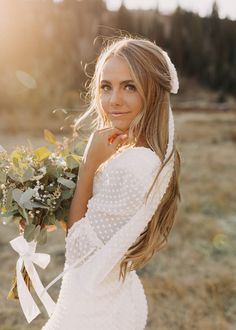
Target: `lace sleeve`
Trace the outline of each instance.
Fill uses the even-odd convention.
[[[103,281],[105,278],[121,260],[128,249],[135,241],[147,225],[159,204],[168,186],[173,170],[173,155],[168,163],[160,173],[157,184],[151,195],[149,197],[146,204],[143,203],[141,206],[138,206],[136,211],[120,229],[114,232],[113,236],[102,246],[95,251],[81,267],[80,271],[83,284],[86,289],[93,291],[97,284]],[[132,179],[129,175],[129,182],[127,186],[137,181],[136,172],[132,174]]]
[[[103,241],[98,237],[99,235],[91,225],[90,212],[86,213],[85,217],[75,223],[69,231],[67,238],[67,261],[71,260],[72,265],[65,271],[69,271],[70,267],[75,267],[79,266],[78,270],[83,289],[91,292],[111,273],[113,269],[119,265],[122,258],[129,248],[146,227],[159,204],[168,186],[173,171],[174,163],[174,154],[160,173],[156,186],[145,203],[136,204],[136,200],[140,194],[144,194],[148,187],[145,183],[141,188],[142,176],[145,172],[144,169],[151,168],[150,166],[146,167],[147,163],[142,160],[139,164],[137,157],[135,162],[130,162],[132,165],[126,168],[122,166],[122,177],[117,176],[119,165],[115,166],[110,162],[111,168],[106,170],[107,176],[98,180],[90,210],[98,217],[100,212],[104,212],[102,220],[106,219],[105,215],[109,214],[109,220],[111,211],[114,215],[119,206],[123,205],[127,210],[127,212],[131,212],[129,216],[125,212],[125,220],[121,225],[116,227],[115,222],[113,218],[114,224],[110,237]],[[47,289],[64,274],[62,273],[53,281],[48,285]],[[127,201],[124,196],[128,197],[132,192],[132,197]],[[112,182],[119,183],[117,187],[112,186]],[[119,210],[119,220],[122,213]],[[156,162],[154,167],[158,168],[157,163]],[[114,198],[118,200],[114,204]],[[151,162],[150,158],[145,161]],[[103,233],[106,232],[104,227]],[[105,194],[105,186],[107,190]],[[110,184],[109,189],[107,184]]]
[[[91,225],[98,236],[104,243],[110,240],[113,235],[129,220],[131,216],[135,214],[142,205],[145,194],[152,181],[151,175],[146,171],[141,175],[123,167],[113,167],[104,173],[103,182],[98,182],[99,186],[98,190],[88,202],[88,209],[85,216],[89,219]]]

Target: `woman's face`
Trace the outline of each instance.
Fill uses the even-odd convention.
[[[111,56],[105,63],[102,70],[101,75],[99,90],[100,90],[100,102],[101,106],[112,125],[112,126],[120,129],[124,131],[127,131],[131,122],[137,115],[142,109],[143,104],[141,96],[138,91],[133,80],[127,63],[122,58],[115,56]]]

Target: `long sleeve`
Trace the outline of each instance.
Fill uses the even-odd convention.
[[[103,171],[95,184],[93,198],[90,200],[88,210],[84,218],[72,227],[68,235],[71,244],[73,240],[82,254],[85,254],[93,246],[92,252],[80,266],[80,278],[84,287],[88,290],[93,290],[98,284],[102,282],[105,278],[120,261],[128,249],[136,240],[147,225],[159,204],[168,186],[173,170],[173,157],[161,172],[155,189],[150,196],[146,204],[144,202],[144,197],[149,188],[153,178],[154,170],[158,170],[160,163],[159,158],[153,159],[154,153],[138,150],[132,150],[132,152],[123,153],[121,157],[109,162],[107,168]],[[76,247],[72,243],[69,255],[73,254]],[[84,230],[84,238],[81,236]]]
[[[141,208],[146,191],[152,180],[152,176],[148,171],[141,174],[137,171],[132,171],[132,169],[122,166],[124,164],[119,164],[108,169],[104,172],[103,177],[97,179],[95,188],[98,188],[93,197],[88,201],[88,209],[85,217],[89,219],[90,223],[97,235],[105,245],[115,233],[122,228],[124,224],[128,222],[131,217]]]
[[[107,243],[113,236],[118,231],[123,227],[142,206],[144,199],[146,193],[160,164],[159,160],[153,152],[137,148],[123,152],[113,159],[103,165],[103,169],[97,173],[94,179],[93,196],[89,201],[87,207],[87,211],[84,217],[77,222],[70,228],[67,239],[70,243],[66,252],[69,261],[74,263],[78,258],[78,254],[82,256],[88,253],[92,244],[96,245],[98,242],[102,245]],[[88,233],[92,239],[88,240]],[[91,232],[95,232],[92,238]],[[96,240],[93,239],[96,235]]]
[[[104,280],[104,279],[109,273],[121,260],[123,256],[131,245],[135,242],[137,238],[145,228],[152,217],[162,198],[168,186],[173,170],[173,156],[161,173],[156,187],[148,199],[147,203],[142,205],[137,211],[121,229],[117,231],[107,243],[95,252],[87,262],[82,266],[81,271],[82,278],[84,279],[84,284],[89,290],[93,290],[95,286]]]
[[[173,156],[161,172],[156,186],[145,205],[143,202],[141,206],[138,202],[132,209],[133,215],[128,218],[113,234],[107,241],[98,247],[95,251],[86,261],[81,267],[80,272],[82,283],[89,290],[93,290],[95,286],[104,280],[104,279],[109,273],[121,260],[128,249],[135,241],[145,228],[159,204],[168,186],[173,170]],[[118,201],[117,205],[130,207],[129,200],[126,205],[123,197],[132,192],[132,196],[131,200],[134,201],[139,195],[138,189],[141,189],[141,195],[150,188],[144,185],[145,181],[140,174],[146,172],[148,168],[150,173],[150,167],[145,167],[146,162],[138,163],[138,159],[132,158],[132,162],[129,161],[130,166],[126,168],[126,172],[123,168],[121,183],[114,187],[110,186],[110,190],[104,193],[104,207],[100,205],[102,213],[108,206],[107,201],[116,197]],[[117,171],[120,171],[118,164],[112,169],[112,163],[110,163],[111,167],[107,172],[110,183],[117,182],[117,177],[113,174],[118,174]],[[160,165],[160,162],[156,162],[156,171]],[[95,194],[94,198],[96,199],[96,194],[100,194],[95,188]]]

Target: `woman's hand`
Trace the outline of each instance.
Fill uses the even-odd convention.
[[[21,235],[22,233],[23,235],[24,231],[26,224],[26,220],[22,218],[21,218],[19,222],[19,231]]]
[[[90,137],[84,152],[83,159],[83,166],[90,169],[96,171],[99,166],[113,155],[117,151],[118,147],[122,145],[126,142],[127,138],[127,134],[124,134],[124,131],[114,127],[110,128],[107,128],[95,131]]]

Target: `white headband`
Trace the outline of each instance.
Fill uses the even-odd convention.
[[[162,49],[162,53],[167,63],[169,71],[171,78],[171,90],[170,92],[174,94],[177,94],[179,87],[179,82],[176,69],[174,65],[171,61],[167,53],[163,50]]]
[[[179,87],[179,82],[176,69],[174,65],[171,61],[167,53],[163,49],[162,51],[163,55],[167,63],[169,71],[171,78],[171,93],[177,94]],[[169,107],[169,134],[168,143],[165,156],[164,159],[164,161],[168,158],[173,148],[174,140],[174,121],[171,105]]]

